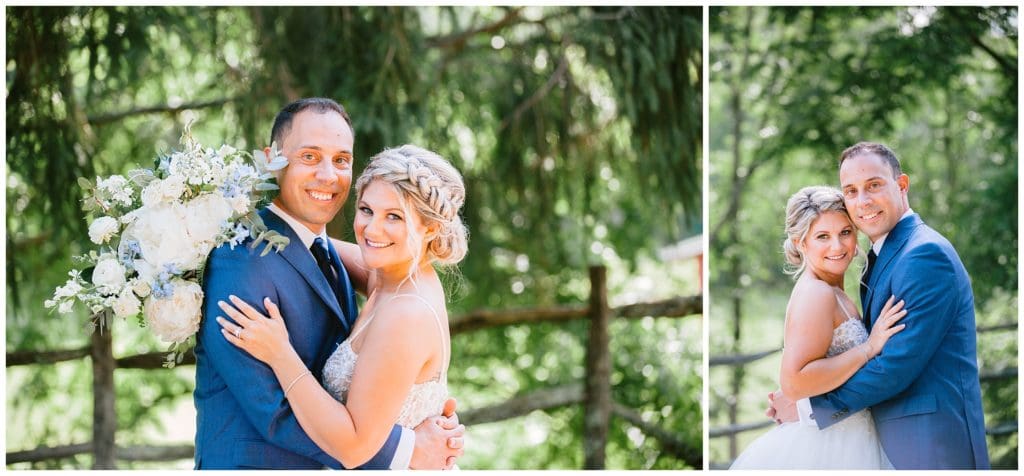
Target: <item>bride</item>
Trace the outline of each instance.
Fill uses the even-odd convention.
[[[841,192],[830,187],[813,186],[804,188],[792,196],[787,204],[785,255],[797,280],[787,306],[780,383],[783,394],[793,400],[825,393],[839,386],[882,350],[889,337],[903,329],[906,325],[895,323],[906,314],[902,300],[896,303],[890,298],[869,335],[852,301],[843,291],[844,275],[857,252],[857,232],[846,211]],[[758,438],[739,456],[730,469],[888,469],[892,467],[884,452],[867,409],[823,430],[800,422],[784,423]]]
[[[288,334],[277,305],[265,298],[269,319],[248,304],[232,296],[233,307],[221,301],[220,308],[242,328],[219,316],[223,337],[272,368],[302,428],[319,447],[350,469],[367,462],[382,446],[395,423],[411,429],[429,416],[441,414],[447,397],[447,373],[450,355],[450,341],[444,291],[433,264],[453,265],[461,261],[467,250],[467,231],[458,214],[466,194],[460,173],[439,155],[415,146],[408,145],[395,149],[387,149],[372,159],[356,183],[356,214],[353,226],[357,243],[343,252],[355,282],[366,282],[369,297],[355,323],[351,334],[329,358],[324,368],[325,389],[317,383],[289,343]]]

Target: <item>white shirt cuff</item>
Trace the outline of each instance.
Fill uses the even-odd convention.
[[[818,428],[817,422],[813,418],[813,411],[808,397],[797,400],[796,405],[801,425]]]
[[[401,427],[402,434],[391,463],[389,467],[390,470],[408,470],[411,460],[415,445],[415,432],[409,428]]]

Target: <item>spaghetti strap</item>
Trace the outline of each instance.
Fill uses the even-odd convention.
[[[839,291],[833,288],[834,294],[837,300],[837,303],[842,312],[848,320],[851,319],[856,319],[852,316],[851,316],[843,301],[839,295]]]
[[[363,329],[367,328],[376,314],[376,309],[380,306],[401,297],[414,297],[422,301],[433,314],[435,318],[435,322],[438,327],[442,341],[442,368],[441,372],[442,378],[445,378],[447,373],[448,351],[443,341],[444,329],[438,313],[432,305],[426,299],[419,295],[415,294],[398,294],[390,297],[387,301],[375,307],[374,313],[367,317],[366,322],[349,336],[350,340],[355,338]]]

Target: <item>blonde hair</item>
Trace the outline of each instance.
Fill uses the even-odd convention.
[[[404,145],[397,148],[386,149],[373,157],[355,183],[357,201],[368,185],[375,180],[389,184],[398,192],[402,206],[407,214],[411,211],[417,213],[428,227],[434,224],[435,230],[426,247],[426,258],[432,263],[443,265],[455,265],[463,259],[468,249],[468,231],[458,214],[465,200],[465,188],[462,177],[458,170],[438,154],[413,145]],[[409,224],[411,241],[418,244],[420,237],[414,235]],[[421,257],[415,256],[414,262],[418,262]]]
[[[792,275],[796,278],[807,268],[803,255],[796,243],[802,243],[814,221],[826,212],[837,212],[848,214],[841,191],[832,187],[822,186],[809,186],[802,189],[790,197],[787,203],[785,227],[786,236],[783,247],[787,264],[785,272]]]

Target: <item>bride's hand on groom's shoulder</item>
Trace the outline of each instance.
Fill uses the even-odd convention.
[[[230,320],[218,315],[217,322],[222,326],[222,333],[227,340],[234,345],[244,350],[255,358],[274,367],[274,362],[279,362],[289,357],[294,351],[290,344],[287,330],[277,305],[268,298],[264,298],[264,305],[270,317],[264,315],[247,303],[233,295],[229,297],[231,304],[221,301],[217,303],[222,311],[232,319]]]

